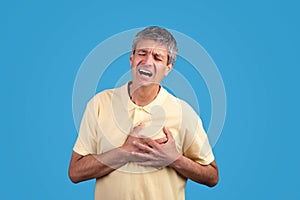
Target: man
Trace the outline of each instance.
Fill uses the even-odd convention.
[[[94,97],[88,104],[82,120],[78,137],[74,147],[69,169],[69,177],[75,183],[96,178],[95,199],[102,199],[106,200],[115,199],[130,199],[145,200],[176,199],[181,200],[185,198],[184,189],[188,178],[194,181],[212,187],[218,183],[218,169],[211,148],[199,117],[188,104],[168,93],[160,84],[162,80],[173,68],[177,52],[176,42],[172,35],[165,29],[155,26],[144,29],[135,36],[130,57],[130,61],[132,76],[132,81],[121,87],[101,92]]]

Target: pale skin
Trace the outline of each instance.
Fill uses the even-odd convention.
[[[217,184],[218,180],[218,168],[216,162],[214,161],[207,165],[201,165],[179,153],[176,148],[175,141],[171,133],[166,127],[162,127],[164,133],[167,137],[156,140],[145,137],[138,137],[139,131],[144,127],[141,123],[130,133],[122,146],[98,155],[90,155],[83,156],[73,151],[69,169],[69,178],[75,183],[95,178],[100,178],[119,168],[129,162],[135,162],[137,165],[158,168],[169,167],[175,170],[182,176],[190,179],[194,181],[211,187]],[[154,100],[160,89],[160,81],[173,69],[173,63],[167,65],[168,57],[167,48],[152,40],[143,40],[138,43],[136,50],[130,55],[130,61],[132,72],[132,83],[130,86],[130,92],[131,100],[136,104],[140,106],[145,106]],[[151,77],[140,74],[140,70],[151,73]]]

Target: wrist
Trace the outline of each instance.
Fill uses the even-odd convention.
[[[119,153],[119,159],[125,164],[130,161],[131,153],[126,150],[125,149],[122,145],[121,147],[117,148],[117,149]]]
[[[183,167],[181,165],[182,161],[182,160],[184,156],[183,155],[179,155],[177,159],[170,164],[169,167],[173,168],[174,169],[179,169]]]

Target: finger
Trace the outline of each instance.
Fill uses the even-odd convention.
[[[138,132],[141,132],[139,131],[143,128],[143,124],[141,122],[139,125],[135,126],[130,134],[130,135],[137,136]]]
[[[154,141],[159,144],[163,144],[167,142],[168,138],[167,140],[167,137],[163,137],[165,138],[161,138],[154,140]]]
[[[157,148],[156,149],[160,148],[159,144],[155,142],[155,141],[150,138],[146,137],[144,137],[144,136],[140,138],[142,142],[146,143],[147,145],[153,148]]]
[[[174,139],[173,136],[169,130],[165,127],[164,126],[163,131],[165,134],[168,140],[170,139]]]
[[[153,152],[153,149],[148,146],[143,144],[136,141],[133,141],[133,145],[137,147],[138,149],[143,151],[149,153]]]
[[[147,153],[131,152],[131,154],[133,157],[132,161],[135,162],[144,162],[148,160],[151,160],[151,154]]]

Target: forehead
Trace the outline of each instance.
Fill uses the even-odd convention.
[[[163,53],[167,53],[167,47],[163,45],[162,45],[158,42],[151,40],[147,39],[143,39],[145,40],[142,40],[137,44],[136,49],[149,49],[157,51]]]

